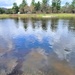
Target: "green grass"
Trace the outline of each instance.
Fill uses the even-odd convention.
[[[75,14],[71,14],[65,13],[66,14],[60,13],[58,14],[0,14],[0,18],[75,18]]]
[[[0,14],[0,18],[9,18],[9,15],[5,14]]]
[[[65,13],[67,14],[54,14],[52,15],[58,18],[75,18],[75,14],[69,14]]]

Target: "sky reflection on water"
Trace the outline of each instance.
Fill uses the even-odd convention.
[[[75,23],[74,19],[35,19],[37,20],[31,19],[0,19],[0,75],[24,75],[26,73],[27,75],[28,71],[30,75],[31,73],[35,75],[36,73],[40,75],[41,75],[41,71],[42,72],[46,75],[46,72],[45,71],[49,72],[48,71],[47,69],[49,69],[50,73],[48,75],[51,73],[53,75],[58,74],[56,75],[60,75],[64,71],[61,69],[65,69],[67,72],[63,73],[63,75],[74,75],[73,73],[73,69],[75,72]],[[61,66],[62,68],[57,67],[56,65],[57,65]],[[65,66],[66,64],[66,67],[62,67],[63,66]],[[69,73],[70,70],[71,73]],[[35,70],[35,74],[34,72]],[[71,69],[68,69],[69,68]]]

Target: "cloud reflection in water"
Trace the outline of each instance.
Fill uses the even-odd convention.
[[[41,20],[34,20],[20,19],[22,20],[14,19],[3,19],[5,20],[0,20],[0,75],[8,75],[6,74],[13,75],[19,75],[30,72],[29,73],[29,74],[33,72],[33,74],[37,74],[36,73],[40,74],[44,73],[46,75],[45,70],[47,73],[49,69],[50,72],[49,73],[55,72],[53,73],[60,75],[59,71],[63,71],[58,69],[60,68],[56,66],[56,64],[59,65],[64,69],[68,69],[69,66],[67,65],[71,64],[74,68],[75,63],[74,58],[75,60],[75,50],[74,52],[75,46],[75,35],[74,33],[75,31],[71,31],[70,28],[69,20],[64,21],[63,19],[59,19]],[[64,75],[68,74],[69,72],[67,74],[66,71]],[[62,67],[66,65],[68,66],[66,67]],[[10,24],[11,21],[11,26]],[[71,69],[67,70],[68,71]],[[47,75],[49,75],[48,73]],[[69,74],[70,75],[71,73]],[[72,74],[73,75],[73,72]]]

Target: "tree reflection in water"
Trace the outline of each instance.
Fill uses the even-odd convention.
[[[75,73],[75,49],[75,33],[74,29],[75,29],[74,23],[74,19],[40,19],[2,19],[4,20],[0,20],[0,75],[51,75],[74,75]]]

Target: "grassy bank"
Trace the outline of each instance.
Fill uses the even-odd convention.
[[[67,14],[0,14],[0,18],[75,18],[75,14],[69,14],[65,13]]]

